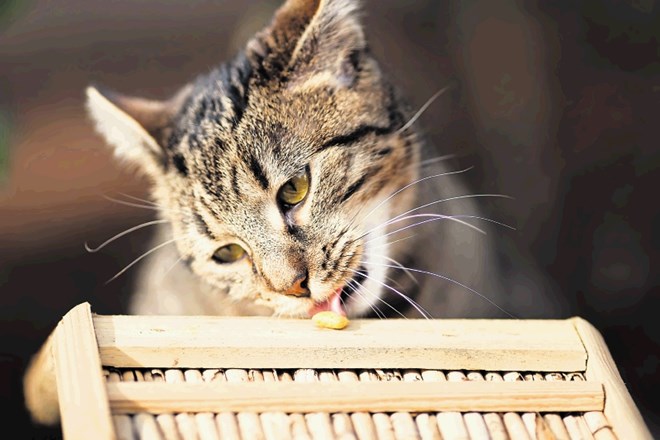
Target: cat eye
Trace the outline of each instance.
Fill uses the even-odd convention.
[[[305,169],[285,183],[278,192],[277,197],[278,201],[283,204],[285,208],[289,208],[298,204],[306,197],[309,189],[309,174],[307,169]]]
[[[236,244],[230,244],[225,246],[221,247],[215,251],[212,257],[213,260],[219,263],[230,263],[235,262],[241,259],[245,256],[246,252],[240,245]]]

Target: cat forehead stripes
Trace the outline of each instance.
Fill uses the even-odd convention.
[[[406,119],[400,100],[367,47],[356,0],[286,0],[263,30],[255,35],[239,54],[188,84],[169,100],[157,101],[89,91],[89,112],[119,157],[135,164],[152,179],[153,196],[175,240],[179,261],[185,261],[187,280],[199,278],[203,291],[210,290],[216,299],[224,294],[236,299],[263,303],[282,315],[302,316],[314,305],[362,288],[361,297],[377,300],[386,269],[365,266],[370,261],[388,262],[387,257],[366,256],[375,242],[387,251],[385,239],[370,232],[388,221],[391,202],[384,203],[385,198],[417,177],[420,145],[412,130],[402,130]],[[382,204],[381,212],[364,217],[365,209]],[[406,198],[396,206],[404,211],[411,198]],[[209,308],[216,301],[208,297]]]

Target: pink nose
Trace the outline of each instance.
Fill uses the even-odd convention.
[[[292,285],[284,292],[285,295],[289,295],[297,297],[310,297],[311,293],[307,285],[307,273],[305,272],[297,277],[294,281]]]

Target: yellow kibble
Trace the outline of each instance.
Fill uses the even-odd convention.
[[[323,328],[327,328],[340,330],[346,327],[349,323],[348,318],[342,315],[332,311],[323,311],[315,314],[312,318],[313,322],[318,326]]]

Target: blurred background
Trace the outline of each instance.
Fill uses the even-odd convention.
[[[533,258],[568,301],[571,315],[581,315],[601,330],[632,394],[653,432],[660,436],[657,396],[660,392],[659,258],[660,252],[660,2],[653,0],[409,0],[366,0],[364,21],[372,50],[415,108],[420,106],[441,87],[454,84],[420,119],[439,154],[454,153],[462,166],[475,166],[466,176],[475,192],[499,192],[513,196],[516,200],[490,206],[491,216],[517,226],[505,241],[526,258]],[[0,392],[7,426],[18,427],[18,438],[59,438],[59,430],[33,426],[23,408],[21,379],[25,366],[64,313],[82,301],[90,301],[96,314],[124,313],[133,275],[131,270],[108,285],[106,281],[146,250],[146,229],[123,238],[97,253],[85,252],[84,242],[94,245],[127,228],[152,218],[152,212],[111,202],[107,197],[147,196],[145,182],[113,161],[109,150],[94,132],[83,108],[83,90],[92,81],[122,92],[163,99],[198,73],[206,71],[238,50],[254,31],[266,24],[279,1],[133,0],[0,0]]]

